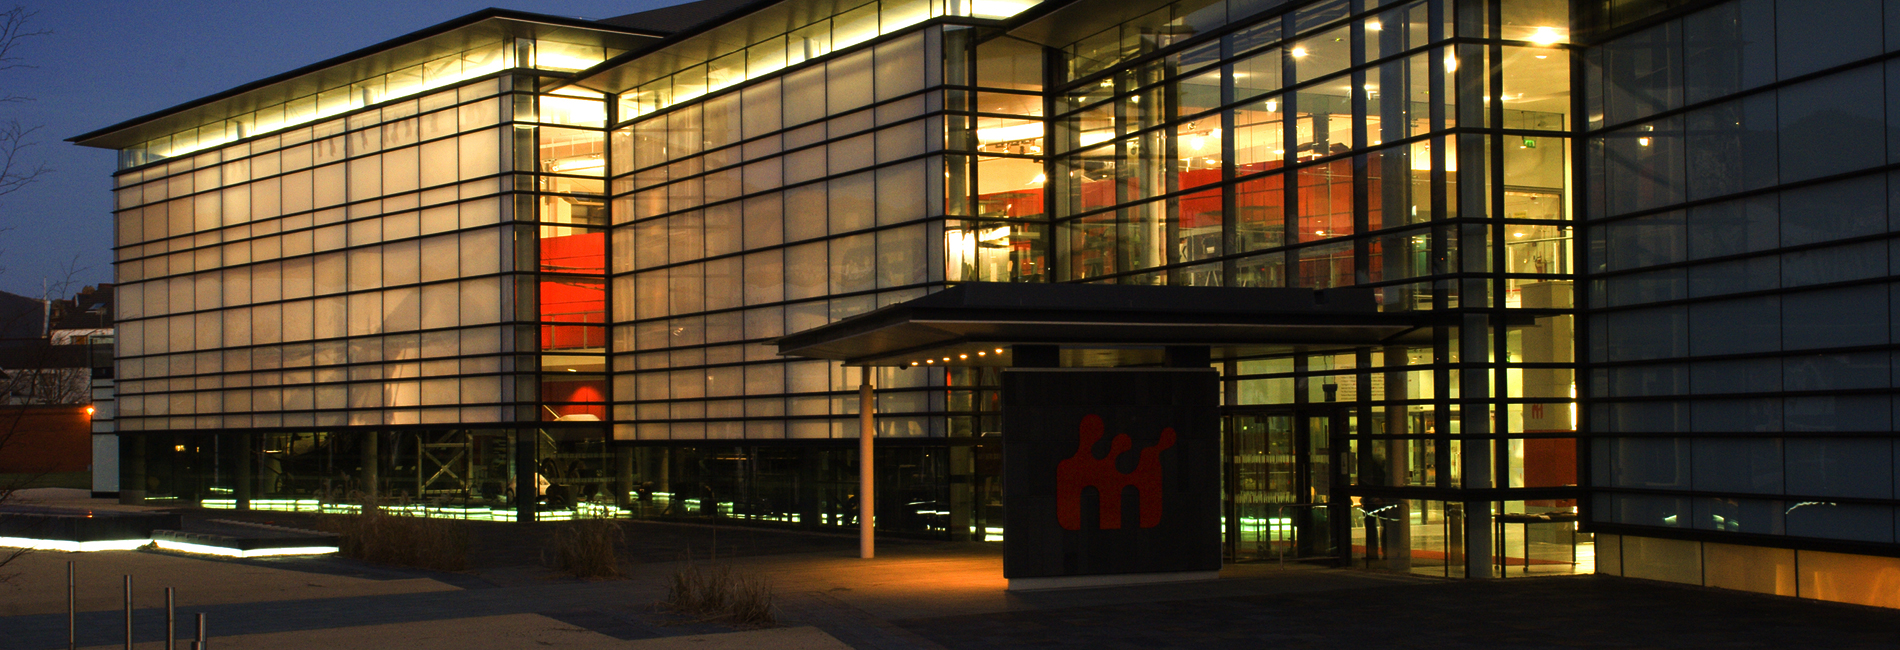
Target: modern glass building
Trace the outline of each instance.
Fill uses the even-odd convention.
[[[859,413],[874,406],[879,531],[954,540],[999,540],[1003,529],[1000,395],[1003,368],[1020,365],[1018,343],[963,338],[867,360],[783,356],[776,341],[972,283],[1111,284],[1328,291],[1410,324],[1402,335],[1352,342],[1205,343],[1204,363],[1221,372],[1224,553],[1231,561],[1293,557],[1475,578],[1589,571],[1900,607],[1887,177],[1900,150],[1888,131],[1889,50],[1900,50],[1900,4],[1552,0],[715,0],[592,23],[494,10],[73,139],[116,150],[119,425],[124,496],[212,507],[329,509],[376,499],[438,515],[535,521],[580,512],[819,529],[856,526]],[[1032,342],[1065,368],[1181,365],[1172,347],[1078,338]]]

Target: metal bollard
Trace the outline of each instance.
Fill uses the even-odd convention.
[[[133,650],[133,577],[127,573],[124,577],[124,646],[126,650]]]
[[[165,643],[165,650],[175,650],[175,630],[174,595],[174,588],[166,586],[165,591],[166,604]]]
[[[206,615],[201,612],[196,614],[197,626],[196,639],[193,643],[194,650],[203,650],[207,647],[206,640]]]
[[[66,580],[67,578],[66,590],[68,610],[68,650],[76,650],[76,609],[75,586],[75,567],[73,561],[69,561],[67,565]]]

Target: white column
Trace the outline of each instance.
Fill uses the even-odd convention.
[[[875,544],[873,515],[875,511],[873,470],[874,462],[873,450],[875,401],[870,366],[861,366],[860,371],[860,454],[859,458],[860,470],[859,509],[861,558],[868,559],[873,558]]]

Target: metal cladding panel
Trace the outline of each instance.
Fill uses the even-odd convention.
[[[1212,369],[1131,370],[1009,369],[1002,374],[1006,531],[1003,574],[1010,579],[1217,570],[1221,566],[1218,377]]]

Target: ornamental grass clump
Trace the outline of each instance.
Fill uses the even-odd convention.
[[[320,528],[339,535],[339,553],[344,556],[369,562],[444,571],[462,571],[469,568],[470,534],[464,522],[407,514],[392,513],[373,507],[364,507],[360,513],[323,516],[319,521]]]
[[[572,520],[555,524],[544,558],[550,559],[556,568],[580,578],[616,578],[621,576],[618,561],[618,549],[624,542],[624,534],[619,524],[613,519],[598,517],[582,517]]]
[[[776,624],[773,586],[763,576],[722,565],[702,566],[689,559],[678,566],[671,577],[667,600],[660,605],[673,611],[698,617],[698,621],[719,621],[742,627],[768,627]]]

